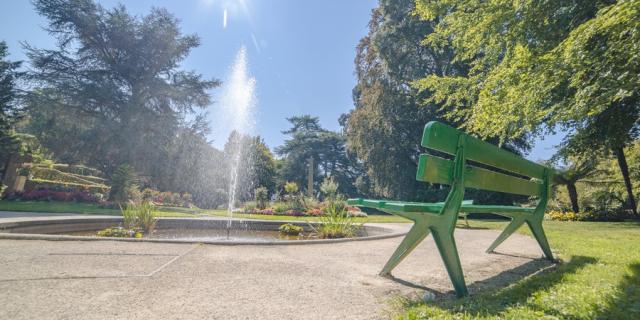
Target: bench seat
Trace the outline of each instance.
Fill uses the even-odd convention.
[[[416,213],[422,213],[420,212],[439,214],[444,206],[444,202],[431,203],[411,202],[376,200],[357,198],[359,199],[349,199],[347,203],[350,205],[363,207],[374,208],[383,211],[391,211],[388,213],[403,213],[407,212]],[[522,214],[533,213],[536,208],[531,208],[515,206],[493,205],[475,205],[471,203],[473,201],[463,200],[459,213],[492,213],[500,215],[501,214],[518,213]]]

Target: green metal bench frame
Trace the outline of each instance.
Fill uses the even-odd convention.
[[[530,161],[438,122],[429,122],[425,127],[421,146],[453,156],[453,161],[429,154],[420,155],[416,180],[452,186],[444,203],[426,203],[357,199],[349,199],[347,204],[373,208],[412,220],[414,224],[381,271],[380,275],[389,277],[392,270],[423,240],[431,233],[435,242],[458,297],[468,295],[467,289],[454,237],[454,230],[460,213],[491,213],[501,215],[513,219],[486,251],[490,253],[526,222],[547,259],[553,260],[553,256],[543,229],[542,223],[549,195],[551,170],[539,164]],[[463,201],[465,188],[470,188],[539,197],[539,202],[535,208],[527,208],[515,206],[475,205],[468,201]],[[506,174],[470,164],[468,160],[514,174]],[[525,179],[519,176],[531,177]]]

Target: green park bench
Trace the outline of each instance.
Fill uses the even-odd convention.
[[[522,225],[527,223],[547,259],[554,260],[542,226],[542,222],[549,197],[551,169],[530,161],[439,122],[429,122],[425,127],[422,139],[422,146],[450,156],[452,160],[430,154],[420,154],[416,180],[452,186],[444,202],[434,203],[427,203],[358,199],[349,199],[348,204],[356,206],[373,208],[412,220],[414,224],[379,274],[388,277],[392,270],[430,233],[432,234],[449,276],[458,296],[464,296],[468,294],[454,238],[454,230],[460,214],[473,213],[493,213],[513,219],[486,251],[490,253]],[[538,197],[539,201],[535,208],[498,205],[477,205],[464,199],[465,188],[469,188]]]

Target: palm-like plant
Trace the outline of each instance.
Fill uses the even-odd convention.
[[[571,202],[572,211],[576,213],[579,212],[579,208],[578,195],[576,187],[577,182],[590,176],[596,171],[597,166],[597,162],[595,158],[581,159],[573,158],[569,160],[569,164],[567,167],[560,169],[554,178],[554,183],[561,185],[565,185]]]

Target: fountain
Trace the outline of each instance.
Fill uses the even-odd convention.
[[[245,135],[250,135],[254,127],[253,110],[255,106],[256,100],[254,93],[256,80],[249,75],[246,49],[243,45],[238,52],[232,65],[224,86],[221,102],[221,110],[227,123],[232,131],[237,132],[240,136]],[[243,138],[229,140],[232,145],[230,147],[231,152],[229,174],[228,203],[227,209],[228,211],[227,236],[231,227],[231,221],[235,207],[236,197],[239,185],[238,186],[240,168],[247,168],[251,166],[245,162],[250,160],[241,156],[244,150]]]

